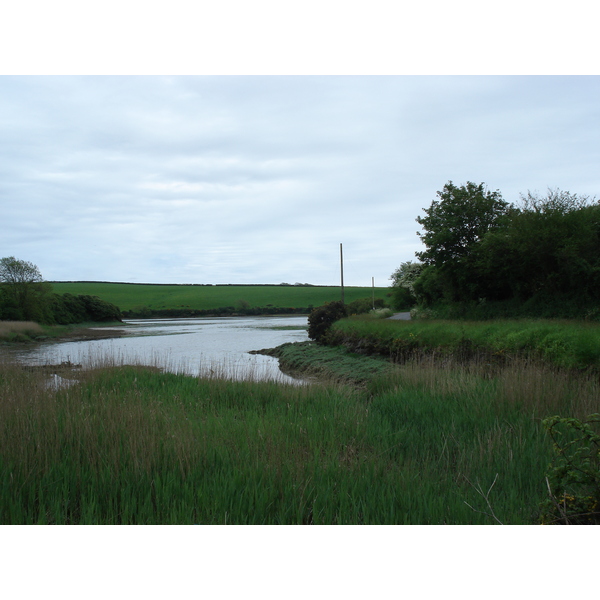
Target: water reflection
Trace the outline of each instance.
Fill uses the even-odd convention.
[[[279,371],[277,359],[262,355],[250,355],[248,351],[274,347],[287,342],[304,341],[308,339],[306,331],[307,316],[287,317],[234,317],[161,320],[125,320],[127,335],[119,338],[65,342],[50,342],[16,353],[17,360],[30,364],[56,364],[68,362],[90,366],[102,363],[108,359],[120,363],[133,363],[157,366],[171,372],[193,374],[216,374],[236,379],[248,378],[269,379],[292,382],[297,381]]]

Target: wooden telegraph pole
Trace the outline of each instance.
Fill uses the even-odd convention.
[[[340,256],[341,278],[341,300],[342,304],[345,304],[344,299],[344,288],[343,267],[343,256],[342,243],[340,243]]]
[[[374,282],[374,277],[372,277],[372,307],[374,311],[375,309],[374,301],[375,299]]]

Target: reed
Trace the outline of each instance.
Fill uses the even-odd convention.
[[[9,341],[26,341],[30,339],[44,335],[44,331],[39,324],[31,321],[0,321],[0,340]]]
[[[421,360],[375,374],[362,388],[332,382],[299,386],[270,381],[230,380],[215,371],[200,377],[164,372],[155,366],[126,365],[111,357],[99,359],[86,370],[61,375],[77,383],[67,386],[47,386],[47,372],[0,363],[0,522],[4,524],[445,524],[534,523],[539,517],[539,505],[547,493],[544,476],[553,452],[539,420],[551,413],[584,414],[598,402],[597,382],[590,376],[575,380],[552,369],[542,372],[525,362],[493,373],[484,365],[436,364]],[[493,517],[483,494],[495,482],[487,498],[493,508]]]

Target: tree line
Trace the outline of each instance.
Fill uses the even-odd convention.
[[[67,324],[87,322],[103,322],[120,321],[122,317],[118,307],[94,296],[85,295],[55,294],[50,283],[44,281],[38,267],[30,262],[11,257],[0,258],[0,320],[21,321],[33,321],[43,324]]]
[[[429,311],[436,315],[451,318],[535,317],[600,319],[600,203],[594,198],[550,188],[545,196],[529,192],[516,205],[506,202],[499,191],[489,191],[484,183],[456,186],[450,181],[437,194],[437,198],[416,220],[423,228],[418,234],[426,249],[415,254],[419,262],[409,261],[401,264],[391,277],[395,304],[399,307],[415,306],[423,313]]]

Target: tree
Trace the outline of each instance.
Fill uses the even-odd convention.
[[[30,262],[17,259],[13,256],[0,259],[0,282],[4,298],[4,308],[3,315],[16,320],[45,320],[47,311],[47,298],[50,291],[50,286],[44,283],[42,276],[37,266]]]
[[[596,199],[550,188],[545,197],[529,191],[517,206],[508,205],[479,187],[468,184],[462,189],[447,185],[437,201],[426,211],[427,217],[418,220],[427,228],[423,236],[428,248],[419,256],[429,261],[413,285],[419,305],[451,310],[443,314],[485,315],[490,316],[508,314],[525,316],[598,318],[600,297],[600,204]],[[470,204],[478,204],[484,218],[473,218]],[[480,226],[463,226],[467,216]],[[465,202],[469,186],[476,196]]]
[[[430,297],[442,296],[448,301],[454,302],[477,298],[481,293],[481,278],[477,268],[476,251],[484,236],[502,225],[513,210],[512,206],[503,200],[499,191],[492,192],[487,190],[484,183],[477,185],[471,182],[457,188],[450,180],[438,194],[439,200],[434,200],[429,208],[423,209],[426,217],[417,217],[417,221],[424,229],[424,233],[417,233],[426,247],[425,251],[415,253],[427,269]],[[439,294],[430,285],[434,283],[440,287]]]
[[[521,200],[523,211],[547,214],[552,213],[562,215],[574,212],[584,208],[598,204],[597,200],[586,195],[571,194],[570,192],[557,189],[548,188],[546,197],[541,197],[536,193],[532,193],[529,189],[526,195],[521,194]]]
[[[600,299],[600,206],[595,199],[559,190],[549,189],[545,198],[530,192],[521,196],[521,208],[512,215],[510,225],[501,233],[490,235],[482,246],[481,260],[486,259],[489,264],[486,268],[493,274],[496,280],[510,282],[513,296],[521,300],[527,300],[535,296],[550,299],[565,295],[587,301]],[[505,266],[506,276],[502,276],[502,264],[510,264],[510,279]]]
[[[398,309],[408,308],[416,303],[416,299],[414,287],[414,283],[420,275],[423,269],[423,264],[416,262],[408,261],[403,263],[391,274],[393,303],[394,307]]]
[[[438,194],[439,200],[434,200],[429,208],[425,209],[426,217],[417,217],[416,221],[424,228],[424,233],[416,232],[428,249],[423,252],[419,252],[415,255],[426,265],[434,264],[440,266],[466,257],[477,242],[481,240],[486,233],[497,225],[501,217],[509,212],[509,204],[503,200],[499,191],[491,192],[486,190],[484,182],[478,185],[470,182],[458,188],[450,180]]]

